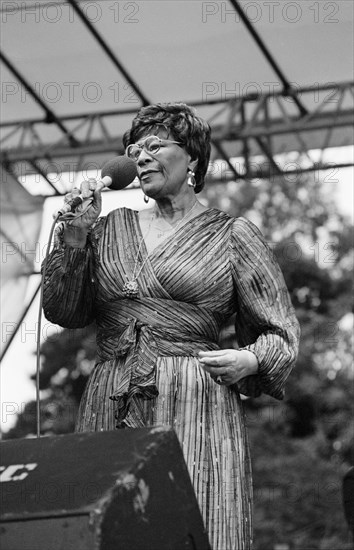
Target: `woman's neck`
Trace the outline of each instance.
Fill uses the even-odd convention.
[[[202,206],[197,200],[194,195],[191,197],[184,197],[180,200],[176,199],[172,201],[165,199],[162,201],[156,201],[155,208],[155,219],[165,221],[171,225],[173,225],[177,223],[185,217],[186,217],[191,210],[196,210],[198,205]]]

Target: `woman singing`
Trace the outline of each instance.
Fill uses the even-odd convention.
[[[255,397],[263,393],[282,400],[286,380],[297,356],[299,329],[281,271],[258,229],[244,218],[236,219],[221,211],[205,207],[195,196],[203,187],[210,154],[210,127],[186,104],[158,104],[141,108],[124,138],[127,156],[135,162],[143,194],[155,200],[153,208],[139,212],[125,208],[113,210],[105,217],[99,217],[101,206],[101,185],[92,179],[82,183],[82,195],[93,198],[93,204],[84,215],[61,227],[48,264],[48,275],[45,282],[45,314],[50,321],[69,328],[82,327],[95,320],[97,325],[97,362],[90,376],[80,407],[77,423],[77,431],[111,430],[117,428],[168,425],[174,429],[181,444],[213,550],[244,550],[252,548],[252,496],[250,462],[240,393]],[[221,326],[236,312],[235,330],[239,349],[219,349],[218,339]]]

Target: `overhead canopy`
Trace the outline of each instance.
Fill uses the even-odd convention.
[[[264,175],[283,170],[277,164],[276,154],[290,151],[301,151],[353,144],[353,102],[353,3],[346,0],[312,2],[305,0],[291,2],[231,0],[220,2],[199,0],[73,1],[28,2],[5,1],[1,7],[3,39],[2,72],[4,105],[1,132],[3,151],[1,160],[16,176],[39,172],[46,178],[49,172],[73,170],[91,163],[98,167],[109,157],[122,151],[121,137],[139,106],[150,102],[181,101],[197,105],[199,113],[210,121],[213,131],[213,158],[245,157],[246,169],[242,175],[253,176],[247,165],[253,155],[262,155],[265,162],[260,171]],[[46,194],[61,193],[66,190],[48,182]],[[239,173],[233,168],[233,177],[240,177]],[[37,194],[34,183],[30,192]],[[315,169],[313,162],[307,169]]]

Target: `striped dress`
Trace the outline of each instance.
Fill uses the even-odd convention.
[[[299,333],[297,321],[279,268],[257,228],[244,218],[235,219],[215,209],[206,210],[182,226],[147,255],[136,211],[121,208],[98,220],[90,235],[85,250],[64,245],[59,233],[49,260],[44,290],[44,309],[47,319],[66,328],[82,327],[95,320],[97,325],[97,363],[91,374],[81,402],[77,423],[77,431],[111,430],[116,428],[167,425],[173,427],[181,445],[213,550],[249,550],[252,544],[252,494],[250,461],[240,393],[256,397],[263,392],[281,400],[285,381],[296,358]],[[197,359],[198,350],[218,349],[219,330],[227,319],[236,312],[236,337],[240,348],[254,352],[259,362],[258,374],[244,378],[236,386],[218,386],[201,367]],[[125,297],[123,287],[140,265],[139,296],[134,299]]]

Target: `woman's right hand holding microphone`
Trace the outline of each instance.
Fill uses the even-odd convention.
[[[83,181],[81,185],[81,190],[75,188],[65,196],[66,204],[80,194],[85,201],[75,209],[75,215],[70,212],[59,218],[66,222],[64,233],[64,242],[67,244],[77,248],[84,248],[86,244],[88,232],[99,216],[101,211],[101,192],[104,187],[109,187],[116,190],[122,189],[129,185],[137,175],[136,163],[131,159],[124,155],[116,157],[105,163],[102,168],[100,180],[90,179]],[[90,199],[89,201],[84,199]]]
[[[64,229],[63,236],[64,242],[69,245],[76,248],[84,248],[86,244],[88,232],[99,216],[102,208],[102,199],[101,194],[104,184],[100,181],[93,179],[89,179],[81,182],[81,190],[75,187],[72,192],[65,195],[64,202],[67,203],[71,200],[79,195],[83,196],[84,202],[74,210],[78,215],[67,221]],[[85,199],[90,199],[93,201],[88,205]]]

